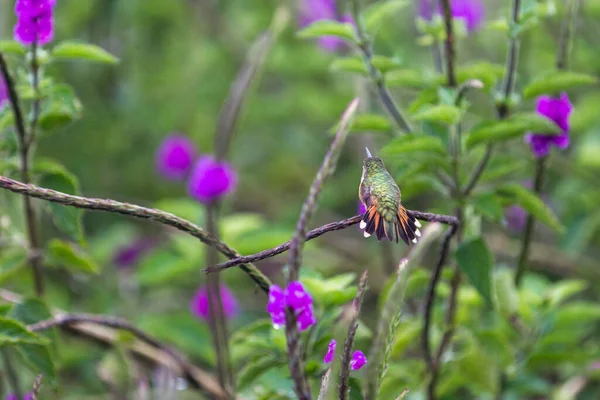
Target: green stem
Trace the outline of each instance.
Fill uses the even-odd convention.
[[[18,399],[22,399],[22,393],[20,387],[19,379],[11,360],[8,348],[2,348],[0,351],[2,355],[3,363],[6,373],[7,379],[12,389],[12,393],[16,395]]]

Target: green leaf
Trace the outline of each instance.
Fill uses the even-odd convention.
[[[51,53],[52,57],[56,59],[81,60],[111,64],[118,64],[119,59],[98,46],[91,44],[73,41],[63,41],[54,47]]]
[[[498,368],[491,357],[477,344],[471,342],[471,346],[464,356],[457,360],[456,363],[461,375],[468,378],[470,387],[478,393],[482,391],[489,393],[495,393],[497,389],[498,379]]]
[[[415,135],[417,134],[408,134],[392,140],[381,150],[382,156],[387,157],[403,156],[408,153],[413,154],[411,153],[419,152],[443,154],[445,151],[445,147],[442,141],[439,137],[423,135],[423,134]]]
[[[20,270],[24,268],[27,264],[26,250],[22,247],[15,247],[4,250],[0,254],[0,284],[2,284],[7,280],[17,275]]]
[[[492,255],[482,237],[462,243],[456,251],[455,256],[459,267],[467,276],[470,282],[486,301],[489,306],[493,306],[491,291]]]
[[[354,28],[352,24],[328,20],[318,20],[301,30],[297,33],[298,37],[308,39],[318,38],[324,36],[333,36],[341,38],[351,42],[356,42],[357,40]]]
[[[250,384],[254,382],[257,378],[270,369],[277,367],[284,367],[287,363],[270,354],[267,354],[245,363],[245,366],[236,374],[237,378],[237,388],[241,390],[245,389]]]
[[[87,255],[70,243],[57,239],[51,239],[47,245],[47,254],[50,264],[63,267],[70,271],[77,272],[82,272],[88,274],[97,274],[101,271],[99,265]]]
[[[494,274],[494,283],[497,303],[499,310],[509,316],[514,314],[518,311],[519,303],[519,295],[514,282],[514,275],[509,269],[503,269]]]
[[[594,84],[598,82],[597,78],[587,74],[565,71],[553,71],[536,79],[524,88],[523,94],[526,99],[535,97],[544,94],[553,94],[571,89],[578,86]]]
[[[26,50],[24,46],[18,42],[13,40],[0,40],[0,52],[7,54],[14,54],[20,56],[25,56]]]
[[[44,379],[48,379],[51,384],[54,384],[56,380],[56,368],[50,352],[50,348],[48,345],[38,344],[21,344],[16,348],[23,358],[26,365],[35,373],[44,375]]]
[[[600,320],[600,305],[596,303],[581,301],[576,302],[571,302],[558,309],[555,316],[556,325],[564,326],[571,325],[586,325],[598,320]]]
[[[369,32],[373,32],[381,27],[386,18],[395,18],[401,9],[408,5],[408,0],[389,0],[387,1],[380,1],[373,3],[365,9],[364,14],[365,29]]]
[[[460,119],[462,114],[461,109],[455,106],[446,104],[438,104],[440,105],[426,106],[420,109],[413,115],[413,119],[417,121],[426,121],[442,123],[450,125],[456,124]]]
[[[385,82],[388,87],[406,87],[420,89],[428,87],[430,84],[429,80],[425,77],[422,71],[415,70],[411,69],[401,69],[397,70],[393,70],[385,74]]]
[[[472,131],[468,133],[466,144],[467,148],[471,148],[479,144],[505,141],[523,136],[527,132],[542,132],[549,135],[561,133],[560,128],[550,120],[536,113],[517,113],[508,119],[499,121],[486,121],[474,127]]]
[[[0,107],[0,132],[1,132],[14,125],[14,116],[13,111],[9,104],[7,102],[4,106]]]
[[[560,222],[551,209],[534,193],[528,189],[515,183],[509,183],[497,189],[498,193],[501,195],[509,197],[513,203],[519,205],[526,211],[534,216],[538,220],[544,223],[550,227],[558,231],[562,231],[563,228]]]
[[[42,187],[59,191],[68,194],[79,194],[79,184],[78,179],[63,166],[55,161],[46,159],[40,160],[34,165],[34,171],[41,174],[39,185]],[[47,202],[46,205],[50,211],[56,226],[63,232],[78,242],[83,243],[84,239],[82,222],[83,210],[73,207],[69,207],[55,203]]]
[[[46,344],[48,340],[30,331],[18,321],[14,319],[6,317],[0,317],[0,345],[9,345],[26,343],[37,344]]]
[[[357,73],[363,75],[367,75],[368,72],[366,68],[362,59],[358,57],[345,57],[341,58],[337,58],[333,60],[329,67],[333,71],[340,72],[344,72]]]
[[[500,222],[503,218],[503,209],[500,201],[494,192],[486,192],[476,195],[473,200],[473,204],[475,211],[484,216],[495,222]]]
[[[72,122],[81,118],[82,105],[76,96],[71,86],[61,84],[53,86],[45,105],[40,114],[39,120],[39,124],[42,129],[46,131],[51,131],[63,128]]]
[[[577,280],[571,279],[567,280],[558,282],[551,287],[546,294],[546,297],[549,301],[550,305],[555,306],[559,305],[569,298],[585,290],[589,286],[588,282],[581,280]]]
[[[313,297],[316,302],[325,306],[339,306],[351,300],[355,297],[357,289],[355,286],[349,286],[356,276],[352,273],[343,274],[330,279],[324,279],[318,276],[312,277],[301,277],[302,282]]]
[[[364,398],[362,394],[362,390],[360,382],[357,378],[353,377],[349,377],[349,400],[364,400]]]
[[[370,132],[383,132],[390,133],[393,129],[392,125],[387,117],[382,115],[372,114],[364,113],[366,114],[361,114],[355,117],[351,123],[350,129],[350,133],[354,133],[363,132],[367,133]]]
[[[489,91],[493,88],[495,84],[504,74],[504,66],[499,64],[495,64],[487,62],[477,62],[472,64],[460,67],[457,70],[457,78],[459,85],[469,80],[474,79],[480,80],[484,85],[484,91]]]

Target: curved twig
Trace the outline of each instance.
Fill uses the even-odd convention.
[[[254,262],[273,257],[288,250],[291,245],[291,240],[270,249],[267,249],[255,254],[231,259],[224,263],[205,269],[205,272],[210,273],[229,268],[245,263]],[[314,239],[327,233],[333,231],[342,230],[357,224],[361,221],[363,215],[357,215],[350,218],[340,221],[329,223],[308,232],[306,236],[307,241]],[[458,219],[454,216],[439,214],[428,213],[414,210],[409,211],[418,219],[422,221],[433,222],[439,222],[448,225],[458,225]]]
[[[240,254],[193,223],[170,213],[160,210],[108,199],[90,198],[72,195],[20,182],[0,175],[0,188],[28,196],[73,207],[92,210],[97,210],[128,215],[139,218],[152,220],[187,233],[197,238],[206,245],[213,247],[228,258],[239,258]],[[268,292],[271,282],[264,274],[253,265],[245,264],[242,268],[258,285],[263,291]]]

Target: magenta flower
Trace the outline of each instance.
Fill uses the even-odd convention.
[[[367,365],[367,361],[366,357],[362,351],[358,350],[356,350],[353,354],[352,359],[350,362],[350,368],[353,370],[358,370],[362,368],[366,363]]]
[[[316,323],[311,297],[298,280],[290,283],[285,291],[277,285],[271,285],[269,292],[269,297],[267,306],[267,310],[271,315],[272,321],[275,329],[278,329],[285,324],[285,308],[289,307],[297,314],[297,322],[298,328],[301,332]]]
[[[113,262],[117,267],[124,268],[135,266],[143,256],[149,252],[157,243],[156,239],[148,238],[142,238],[118,249],[113,256]]]
[[[273,325],[275,329],[279,329],[281,327],[285,325],[285,309],[286,305],[285,298],[285,293],[282,288],[274,284],[270,286],[267,306],[267,310],[271,315]]]
[[[328,350],[324,358],[324,363],[327,364],[333,361],[335,355],[336,345],[336,340],[332,339],[328,346]]]
[[[37,41],[41,45],[46,44],[53,40],[54,32],[54,23],[53,10],[57,0],[17,0],[15,7],[15,13],[17,16],[17,22],[14,28],[14,39],[25,45],[30,45]]]
[[[301,0],[301,3],[299,17],[299,23],[302,28],[320,20],[332,20],[342,22],[355,24],[352,18],[349,14],[345,14],[340,17],[337,12],[335,0]],[[343,40],[334,36],[324,36],[319,38],[318,42],[321,48],[329,52],[333,52],[346,45]]]
[[[566,149],[569,144],[569,133],[570,127],[569,118],[573,108],[566,93],[562,93],[559,98],[555,98],[548,96],[540,96],[537,100],[537,104],[536,109],[537,113],[551,120],[563,131],[557,135],[550,135],[542,133],[527,133],[525,137],[525,141],[530,144],[534,156],[539,158],[544,157],[548,154],[551,146],[554,146],[560,149]]]
[[[188,182],[188,191],[191,196],[197,200],[205,204],[209,204],[227,195],[233,191],[237,184],[237,175],[234,169],[227,163],[223,161],[219,162],[215,160],[212,156],[202,156],[195,164],[191,177]]]
[[[157,150],[155,162],[157,171],[165,178],[171,180],[180,180],[184,179],[192,167],[196,153],[195,146],[191,140],[184,136],[179,134],[174,134],[165,138]]]
[[[451,8],[452,14],[455,19],[462,19],[464,22],[468,31],[471,32],[477,30],[485,19],[485,7],[482,0],[451,0]],[[438,0],[420,0],[418,6],[417,12],[419,16],[428,21],[432,19],[434,15],[441,15],[444,13]]]
[[[195,294],[190,303],[191,312],[196,316],[206,321],[210,320],[209,301],[206,287],[201,287]],[[239,309],[237,300],[232,292],[223,283],[220,287],[220,295],[225,317],[231,319],[237,316]]]
[[[9,100],[8,94],[8,90],[5,83],[4,79],[0,75],[0,109],[2,109],[5,104],[8,104]]]

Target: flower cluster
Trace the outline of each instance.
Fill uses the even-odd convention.
[[[348,14],[346,14],[339,16],[337,10],[335,0],[303,0],[300,7],[299,19],[299,23],[302,28],[320,20],[332,20],[341,22],[354,24],[352,17]],[[343,47],[344,41],[334,36],[322,36],[318,41],[321,48],[327,51],[333,52]]]
[[[540,96],[537,100],[537,104],[536,109],[537,113],[551,120],[561,129],[561,133],[557,135],[552,135],[541,133],[528,133],[525,137],[525,141],[530,144],[533,153],[537,158],[545,157],[549,152],[551,145],[561,149],[566,149],[569,145],[569,138],[570,124],[569,119],[573,108],[566,93],[562,93],[559,98],[555,98],[548,96]]]
[[[237,185],[237,173],[227,162],[215,160],[211,155],[202,155],[196,159],[197,151],[192,141],[180,134],[175,134],[167,137],[158,148],[155,161],[157,172],[167,180],[180,181],[189,177],[187,187],[189,195],[195,199],[205,204],[209,204],[231,193]]]
[[[481,0],[451,0],[451,11],[454,18],[463,20],[468,32],[476,31],[481,25],[485,18],[485,6]],[[432,20],[434,15],[439,15],[444,14],[438,0],[420,0],[417,12],[420,17],[428,21]]]
[[[352,358],[350,362],[350,368],[353,370],[358,370],[362,368],[367,363],[367,359],[363,352],[357,349],[353,354]],[[328,350],[324,358],[325,365],[329,363],[334,359],[336,347],[336,340],[332,339],[328,346]]]
[[[207,289],[202,286],[195,294],[190,303],[190,309],[192,313],[203,320],[208,321],[210,317],[209,310],[209,302]],[[223,283],[220,287],[220,295],[225,317],[228,319],[234,318],[238,314],[239,308],[238,303],[234,295]]]
[[[17,17],[17,23],[14,29],[14,39],[25,45],[30,45],[36,42],[41,45],[46,44],[53,40],[54,32],[54,23],[53,10],[57,0],[17,0],[15,7],[15,13]]]
[[[300,281],[292,281],[285,290],[277,285],[270,285],[267,310],[271,315],[274,328],[277,329],[285,325],[285,315],[286,307],[291,308],[295,313],[297,317],[297,322],[298,328],[301,332],[316,323],[311,296],[304,288]]]

